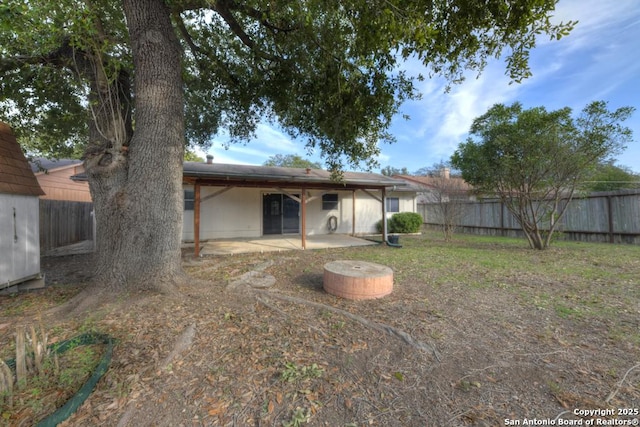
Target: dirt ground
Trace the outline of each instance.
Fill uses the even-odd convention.
[[[464,287],[457,283],[432,286],[423,279],[397,282],[391,295],[378,300],[350,301],[329,295],[322,290],[322,266],[331,260],[348,258],[357,248],[192,259],[185,254],[184,269],[195,279],[182,289],[184,298],[133,295],[110,304],[78,321],[78,328],[93,328],[118,338],[110,369],[84,405],[63,426],[156,426],[499,426],[526,419],[546,420],[560,426],[560,420],[586,423],[587,419],[573,415],[574,410],[640,408],[639,373],[629,370],[640,362],[639,344],[612,337],[607,322],[583,322],[574,318],[563,318],[548,310],[538,310],[497,286],[480,288]],[[89,255],[43,259],[43,269],[50,281],[71,285],[85,281]],[[254,288],[242,275],[254,270],[253,280],[275,278],[275,285],[262,289]],[[523,287],[541,286],[534,277],[509,278]],[[637,313],[620,310],[621,320],[639,327]],[[601,421],[613,418],[599,415]]]

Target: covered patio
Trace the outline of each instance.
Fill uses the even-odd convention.
[[[306,246],[303,248],[301,239],[299,235],[294,235],[266,236],[257,238],[235,239],[217,239],[204,242],[200,242],[199,254],[202,256],[225,255],[248,253],[280,252],[285,251],[308,249],[318,249],[351,247],[373,245],[378,244],[373,241],[342,234],[331,234],[327,235],[321,235],[307,236],[306,241]]]
[[[354,236],[374,232],[373,222],[387,217],[387,192],[405,191],[406,183],[383,175],[360,172],[344,172],[340,180],[334,180],[327,170],[222,164],[212,163],[209,158],[208,163],[184,162],[183,184],[191,188],[190,202],[193,210],[192,224],[188,227],[190,235],[182,240],[193,241],[194,256],[216,254],[357,246],[374,243]],[[403,196],[404,210],[413,210],[414,196]],[[387,222],[382,220],[382,241],[387,241]],[[395,196],[395,212],[400,211],[400,200]],[[203,217],[207,222],[208,229],[203,232]],[[338,216],[344,227],[338,230]],[[203,205],[207,201],[208,211],[203,212]],[[333,225],[327,221],[333,219]],[[314,208],[309,212],[309,206]]]

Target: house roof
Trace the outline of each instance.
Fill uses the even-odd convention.
[[[39,157],[40,158],[35,158],[30,162],[31,170],[35,173],[46,173],[51,170],[81,165],[83,161],[75,159],[50,159]]]
[[[420,176],[398,175],[394,175],[394,177],[404,180],[414,185],[416,185],[423,190],[431,189],[432,190],[442,186],[442,179],[444,178],[438,177]],[[455,189],[462,191],[470,191],[474,188],[460,177],[451,177],[445,179],[449,180],[453,183],[455,183]]]
[[[331,181],[331,172],[319,169],[292,168],[278,167],[228,164],[214,163],[184,162],[184,174],[185,182],[195,182],[196,179],[206,184],[214,185],[235,184],[247,185],[303,185],[310,187],[326,188],[330,187],[335,188],[341,187],[350,188],[383,188],[397,187],[394,189],[402,191],[407,184],[403,181],[379,174],[362,172],[344,172],[342,182]]]
[[[196,180],[208,185],[228,185],[232,184],[248,186],[275,185],[279,186],[292,185],[304,185],[309,187],[328,188],[348,187],[355,188],[392,188],[396,191],[417,191],[416,186],[402,180],[375,173],[355,172],[344,172],[343,181],[339,182],[331,181],[331,172],[318,169],[292,168],[261,166],[195,162],[183,162],[183,178],[185,182],[192,183]],[[86,172],[71,176],[71,180],[86,181]]]
[[[30,167],[28,162],[21,149],[10,126],[0,121],[0,193],[39,196],[44,194]]]

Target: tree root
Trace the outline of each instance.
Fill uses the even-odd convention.
[[[442,361],[440,355],[436,348],[425,343],[415,340],[412,336],[405,332],[389,325],[373,322],[367,319],[344,310],[327,305],[295,297],[272,293],[272,292],[258,290],[254,289],[255,292],[265,296],[286,301],[307,305],[317,308],[330,311],[346,317],[374,330],[385,333],[401,340],[416,349],[424,352],[431,353],[438,362]],[[257,300],[268,307],[272,308],[270,304],[261,299]],[[279,308],[277,311],[282,312]]]
[[[168,369],[175,358],[179,356],[191,347],[191,346],[195,337],[196,329],[196,324],[191,324],[184,329],[184,330],[175,342],[172,350],[163,361],[159,362],[158,368],[163,370]],[[135,417],[137,409],[135,404],[131,404],[126,410],[118,422],[117,427],[124,427],[130,425],[135,425]]]
[[[175,343],[173,349],[169,355],[163,360],[159,367],[162,368],[167,368],[171,364],[174,359],[189,348],[192,344],[195,337],[196,328],[195,324],[191,324],[186,328]]]
[[[622,379],[618,384],[616,388],[611,392],[605,400],[605,403],[609,403],[615,396],[618,392],[624,383],[629,373],[639,367],[640,367],[640,364],[636,364],[636,365],[627,370]]]
[[[158,295],[162,295],[167,298],[178,300],[185,298],[185,294],[176,288],[174,291],[164,293],[153,290],[131,292],[124,290],[116,290],[108,288],[102,288],[94,284],[87,286],[76,295],[62,304],[51,308],[41,314],[61,320],[65,320],[87,316],[89,314],[94,314],[103,309],[108,309],[110,305],[114,305],[120,310],[125,311],[128,307],[141,300]]]

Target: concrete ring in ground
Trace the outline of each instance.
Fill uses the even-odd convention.
[[[393,271],[388,267],[369,262],[352,260],[339,260],[325,264],[324,269],[323,286],[326,292],[341,297],[354,300],[371,299],[380,298],[391,293],[393,288]]]

